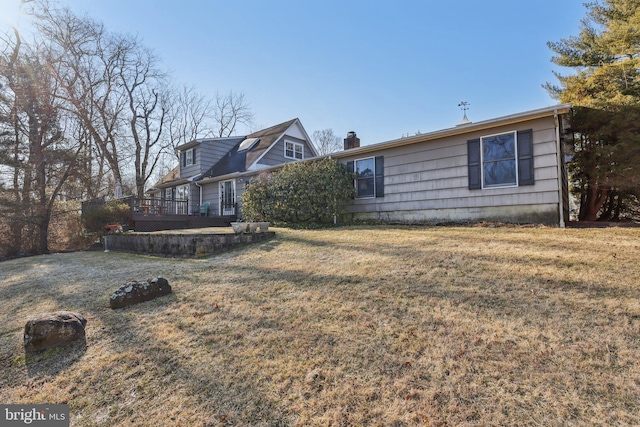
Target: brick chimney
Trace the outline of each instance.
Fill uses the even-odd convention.
[[[344,150],[346,150],[360,147],[360,139],[356,136],[356,132],[352,131],[351,131],[347,133],[347,138],[344,139]]]

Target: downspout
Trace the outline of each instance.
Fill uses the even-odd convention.
[[[198,208],[203,205],[203,195],[202,186],[195,180],[194,179],[194,183],[199,189],[199,206]]]
[[[564,178],[562,170],[562,161],[563,163],[560,135],[560,131],[558,114],[556,109],[554,112],[554,120],[556,141],[557,157],[557,169],[559,197],[559,228],[565,228],[564,211],[564,190],[563,186]]]

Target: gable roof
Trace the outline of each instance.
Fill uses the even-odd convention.
[[[149,193],[153,193],[158,192],[161,187],[165,184],[175,181],[179,180],[180,176],[180,167],[179,165],[175,167],[158,181],[150,188],[145,192]]]
[[[500,126],[510,125],[545,117],[550,117],[563,114],[570,112],[572,105],[568,103],[555,105],[544,108],[514,114],[478,122],[472,122],[460,126],[417,135],[373,144],[336,152],[313,158],[301,160],[301,162],[312,161],[323,158],[334,158],[338,159],[355,156],[374,153],[381,150],[432,141],[447,137],[462,135],[481,130],[491,129]],[[256,171],[233,171],[228,173],[229,177],[250,176],[256,174]],[[285,165],[284,164],[274,165],[261,169],[261,172],[266,172],[275,171],[280,169]],[[218,180],[205,175],[201,179],[205,182],[210,182]]]
[[[241,150],[240,146],[242,142],[240,142],[216,163],[203,174],[203,177],[213,177],[225,175],[235,172],[245,172],[265,154],[283,135],[291,126],[299,120],[296,118],[286,122],[255,132],[247,136],[245,139],[257,139],[258,141],[249,149]]]

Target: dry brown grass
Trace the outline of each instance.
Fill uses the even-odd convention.
[[[4,317],[0,329],[0,403],[69,403],[74,426],[120,425],[143,426],[283,426],[542,425],[640,425],[640,229],[588,229],[445,227],[355,227],[316,231],[278,230],[274,240],[206,259],[163,259],[125,254],[95,252],[63,254],[8,261],[0,264],[0,308]],[[35,313],[58,309],[76,310],[88,317],[86,351],[53,355],[25,363],[21,334],[26,320]],[[141,279],[158,275],[168,278],[176,294],[116,312],[108,308],[109,293],[128,279]]]

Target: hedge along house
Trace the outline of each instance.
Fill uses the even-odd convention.
[[[222,218],[227,222],[236,220],[239,214],[238,203],[245,186],[250,176],[270,167],[317,156],[317,152],[298,118],[243,136],[197,139],[177,147],[181,163],[146,192],[153,198],[147,202],[152,207],[144,212],[147,216],[153,212],[155,222],[160,223],[164,220],[166,227],[161,224],[153,225],[160,230],[168,227],[169,217],[174,215]],[[179,221],[173,217],[170,228],[185,228],[178,226]],[[181,221],[193,225],[196,221]]]
[[[518,223],[538,223],[563,226],[568,219],[568,189],[563,151],[565,117],[570,111],[570,105],[565,104],[474,123],[467,122],[452,128],[361,147],[355,133],[350,133],[345,142],[345,151],[331,154],[355,173],[356,198],[349,210],[354,218],[406,223],[450,221],[458,222],[475,221],[496,221]]]

